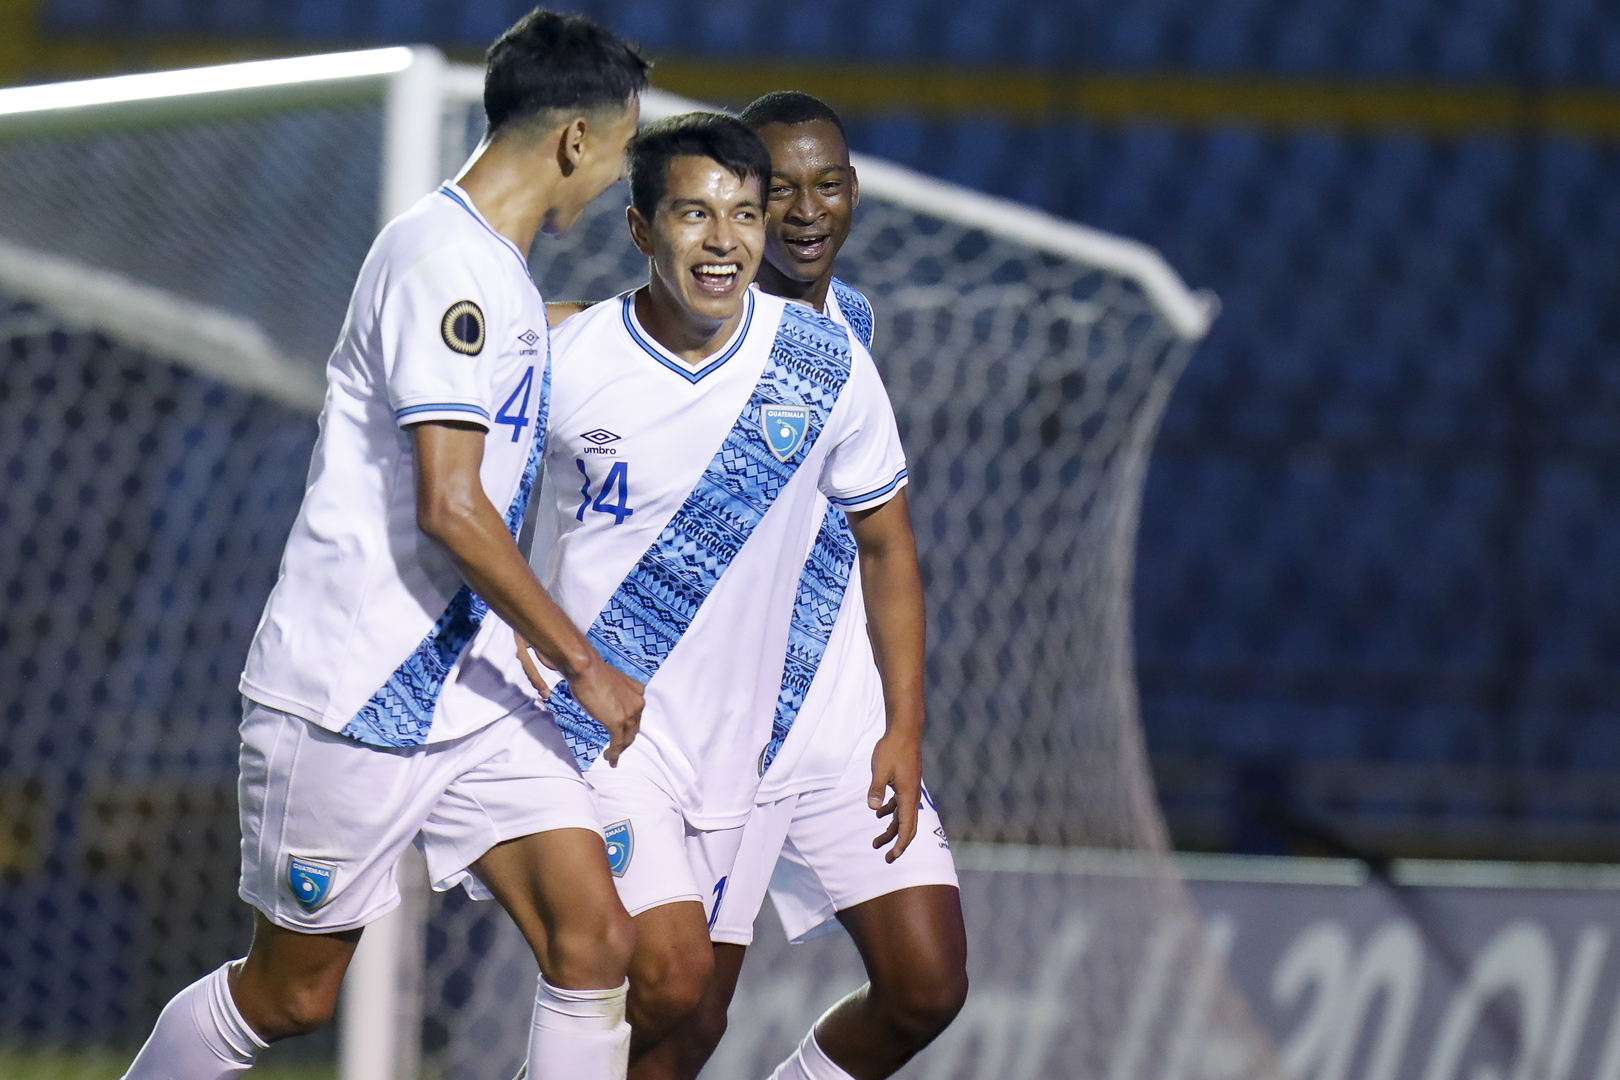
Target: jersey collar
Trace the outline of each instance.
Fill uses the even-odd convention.
[[[634,310],[635,289],[623,294],[622,303],[623,323],[631,339],[660,364],[680,375],[690,383],[695,384],[724,365],[741,348],[747,337],[754,313],[755,301],[752,285],[745,293],[746,306],[743,320],[726,346],[701,368],[693,370],[655,341],[642,329]]]
[[[465,191],[452,181],[445,181],[439,186],[438,193],[448,198],[459,206],[492,236],[502,243],[518,260],[523,267],[525,274],[531,276],[527,259],[509,239],[494,229],[477,209]]]

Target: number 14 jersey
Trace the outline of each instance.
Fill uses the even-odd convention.
[[[742,322],[726,345],[695,369],[663,349],[638,323],[633,292],[598,305],[564,323],[554,334],[551,426],[544,464],[547,485],[535,522],[541,581],[611,661],[648,683],[641,734],[619,766],[648,772],[676,798],[694,829],[740,826],[753,804],[761,755],[769,741],[806,537],[814,533],[827,497],[854,510],[879,505],[896,491],[906,468],[889,400],[867,350],[826,317],[750,288]],[[576,730],[570,738],[583,763],[592,763],[600,747]]]

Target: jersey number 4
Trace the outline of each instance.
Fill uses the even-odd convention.
[[[584,460],[576,458],[576,464],[584,481],[581,488],[582,501],[576,515],[576,520],[583,522],[586,509],[614,515],[614,525],[619,525],[634,512],[628,505],[628,462],[614,462],[593,501],[590,490],[591,482]],[[606,501],[616,485],[617,502],[609,505]]]
[[[528,416],[534,373],[534,369],[531,365],[526,371],[518,385],[496,414],[495,423],[508,424],[513,427],[512,442],[518,442],[523,429],[531,423]],[[510,411],[521,393],[522,400],[515,414]]]

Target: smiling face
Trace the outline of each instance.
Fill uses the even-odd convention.
[[[748,287],[757,272],[765,241],[764,207],[757,179],[743,179],[710,158],[678,155],[669,161],[664,192],[649,222],[634,207],[629,211],[632,233],[639,249],[651,259],[654,288],[681,309],[693,325],[719,326],[739,314]]]
[[[831,276],[834,259],[849,233],[859,191],[845,140],[835,125],[822,119],[793,125],[775,123],[766,125],[757,132],[771,154],[772,170],[768,193],[768,238],[765,257],[774,270],[792,281],[809,284]]]

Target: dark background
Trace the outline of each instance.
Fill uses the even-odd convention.
[[[792,85],[823,94],[847,113],[854,148],[1156,245],[1191,285],[1217,290],[1225,312],[1193,359],[1167,416],[1149,477],[1136,582],[1136,628],[1144,717],[1162,798],[1178,845],[1211,850],[1577,859],[1620,859],[1620,387],[1615,302],[1620,204],[1620,5],[1572,0],[846,0],[814,4],[647,0],[571,5],[639,41],[658,62],[657,85],[733,106],[766,89]],[[52,0],[8,5],[16,31],[1,60],[14,82],[211,58],[305,52],[369,42],[430,41],[467,60],[528,5],[496,2]]]

